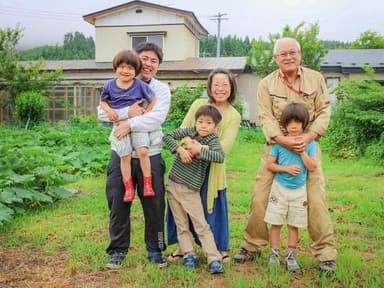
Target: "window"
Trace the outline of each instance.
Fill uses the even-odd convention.
[[[162,31],[160,32],[148,32],[132,33],[128,33],[130,36],[132,40],[132,49],[136,48],[138,44],[142,43],[143,42],[152,42],[156,44],[161,48],[163,48],[163,43],[164,35],[166,35],[166,31]]]

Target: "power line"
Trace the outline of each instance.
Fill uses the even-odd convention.
[[[221,13],[219,12],[218,14],[214,15],[209,19],[216,21],[217,21],[218,25],[217,38],[217,46],[216,57],[220,57],[220,39],[221,25],[221,21],[230,19],[228,18],[223,18],[223,16],[229,15],[226,13]]]
[[[73,21],[74,20],[81,21],[83,20],[81,15],[79,14],[72,13],[58,12],[46,10],[42,10],[23,8],[19,8],[8,6],[1,6],[0,14],[8,16],[21,16],[26,17],[37,18],[41,19],[41,18],[57,20],[69,20]]]

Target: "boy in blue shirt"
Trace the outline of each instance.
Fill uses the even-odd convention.
[[[271,252],[269,260],[269,267],[278,266],[280,262],[279,249],[280,251],[280,233],[282,225],[287,221],[288,231],[288,253],[286,261],[288,271],[293,272],[298,272],[300,268],[296,260],[296,247],[298,239],[298,228],[306,227],[308,222],[307,207],[307,192],[306,188],[307,176],[307,171],[314,171],[317,167],[316,153],[317,149],[316,141],[312,141],[298,154],[278,144],[272,144],[271,150],[267,160],[267,166],[270,171],[276,173],[272,185],[267,209],[264,220],[266,223],[271,224],[269,241],[271,246]],[[302,104],[296,103],[291,103],[286,106],[282,113],[280,120],[280,125],[285,129],[290,137],[296,138],[301,137],[309,121],[309,114],[306,108]]]

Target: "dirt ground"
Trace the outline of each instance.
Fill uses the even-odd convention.
[[[64,253],[55,253],[54,255],[48,256],[36,250],[22,251],[15,248],[0,248],[0,288],[15,288],[62,288],[77,287],[92,288],[111,287],[109,288],[122,287],[119,283],[119,277],[115,277],[117,272],[111,271],[90,272],[68,271]]]
[[[24,251],[17,248],[4,248],[0,247],[0,288],[78,288],[116,288],[121,287],[120,278],[117,271],[108,270],[95,272],[73,271],[68,271],[65,253],[58,253],[48,256],[37,249]],[[234,273],[239,273],[246,278],[250,278],[255,277],[255,269],[254,264],[244,265],[232,267]],[[215,278],[214,282],[206,283],[210,287],[227,287],[225,277],[226,276]],[[289,286],[294,288],[305,287],[301,281],[296,276],[291,277]],[[123,287],[130,287],[128,285]]]

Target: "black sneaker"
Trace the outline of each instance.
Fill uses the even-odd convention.
[[[261,256],[261,252],[259,251],[249,251],[246,249],[245,248],[241,248],[239,252],[233,257],[234,261],[234,263],[238,264],[242,264],[248,262],[254,261],[257,258]]]
[[[164,258],[160,252],[150,252],[148,257],[149,261],[155,264],[160,268],[162,268],[167,267],[167,263],[165,257]]]
[[[116,252],[112,254],[109,261],[105,264],[105,268],[110,269],[116,269],[120,267],[121,267],[121,263],[124,261],[126,254],[121,252]]]

